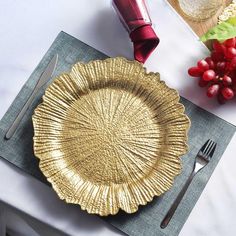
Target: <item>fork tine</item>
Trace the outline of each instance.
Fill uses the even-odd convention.
[[[203,153],[205,156],[208,152],[210,148],[211,150],[212,144],[213,146],[213,141],[211,140],[209,140],[209,142],[207,146],[203,152]]]
[[[214,141],[214,145],[212,149],[209,153],[208,155],[210,159],[212,157],[216,148],[217,145]]]
[[[206,155],[208,155],[209,154],[211,150],[214,145],[214,142],[211,140],[209,145],[205,152],[203,153]]]
[[[209,138],[201,148],[199,152],[204,152],[210,141],[210,140]]]
[[[208,155],[209,155],[209,154],[214,146],[215,144],[216,143],[212,141],[210,146],[206,152],[205,154]]]

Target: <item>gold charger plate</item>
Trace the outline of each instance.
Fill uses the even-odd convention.
[[[171,188],[175,176],[181,172],[181,163],[180,156],[187,152],[187,132],[191,123],[184,113],[184,106],[179,103],[179,96],[176,90],[169,88],[159,77],[158,73],[148,73],[141,63],[119,57],[102,60],[96,60],[86,64],[78,63],[73,66],[71,72],[62,74],[56,78],[46,91],[42,102],[37,108],[33,116],[34,134],[34,153],[40,160],[40,168],[57,193],[59,197],[69,203],[79,204],[83,210],[104,216],[110,214],[114,215],[121,209],[128,213],[136,212],[139,205],[144,205],[152,200],[154,196],[158,196]]]

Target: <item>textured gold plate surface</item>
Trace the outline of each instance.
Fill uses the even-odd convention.
[[[169,88],[164,82],[159,80],[159,73],[147,73],[143,65],[135,61],[130,61],[119,57],[93,61],[87,64],[78,63],[73,66],[70,73],[65,73],[56,78],[46,91],[42,103],[37,108],[33,116],[34,134],[34,153],[40,160],[40,168],[61,199],[69,203],[80,204],[82,209],[94,214],[105,215],[116,214],[120,208],[129,213],[137,211],[139,205],[144,205],[152,200],[154,196],[159,196],[171,187],[175,176],[179,174],[181,170],[180,156],[187,152],[187,133],[190,122],[184,112],[184,107],[179,102],[179,94],[174,90]]]

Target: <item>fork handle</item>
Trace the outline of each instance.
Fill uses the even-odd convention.
[[[160,227],[163,228],[165,228],[168,224],[172,218],[178,206],[182,199],[190,184],[195,174],[195,173],[193,170],[192,172],[188,179],[183,187],[175,200],[172,204],[169,210],[165,216],[162,222],[161,223]]]

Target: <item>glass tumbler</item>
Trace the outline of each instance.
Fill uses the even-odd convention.
[[[223,0],[178,0],[179,4],[180,7],[184,14],[188,17],[195,21],[202,21],[212,17],[213,16],[214,16],[219,9],[219,8],[223,6]]]

